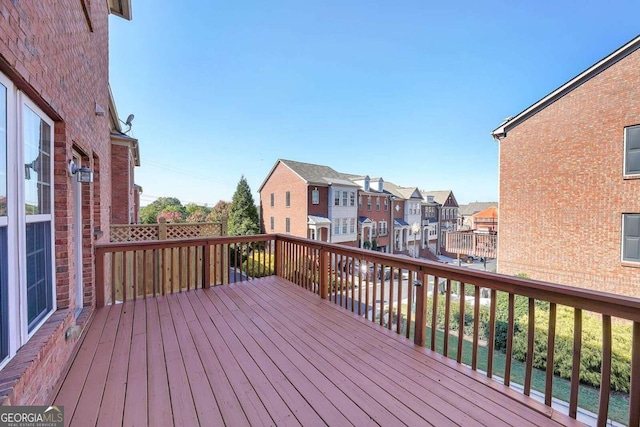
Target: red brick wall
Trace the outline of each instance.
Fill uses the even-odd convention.
[[[91,5],[92,33],[86,21],[81,2],[77,0],[63,0],[51,2],[0,0],[0,69],[7,75],[56,121],[54,129],[54,219],[56,300],[59,308],[74,307],[76,286],[74,261],[72,181],[66,170],[73,146],[88,159],[100,160],[100,175],[110,177],[110,147],[108,117],[95,115],[95,103],[106,110],[108,106],[108,17],[107,2],[92,1]],[[56,327],[43,326],[41,331],[47,334],[44,338],[31,341],[21,348],[16,356],[0,373],[0,382],[12,387],[12,391],[0,393],[0,402],[19,404],[45,404],[77,341],[64,341],[64,329],[75,322],[70,310],[57,313]],[[93,252],[93,228],[100,227],[104,232],[109,230],[109,212],[111,187],[109,179],[101,179],[97,195],[92,184],[83,184],[83,194],[88,205],[83,211],[83,238],[84,267],[90,266],[84,276],[92,280]],[[6,372],[14,373],[23,372],[19,379],[11,384],[6,382]],[[94,211],[96,198],[103,207],[97,216]],[[105,232],[100,240],[107,241],[109,232]],[[84,283],[91,289],[93,283]]]
[[[390,208],[391,210],[391,204],[389,200],[386,212],[384,206],[384,199],[388,196],[380,196],[376,194],[371,194],[371,211],[367,210],[367,198],[369,194],[362,191],[359,191],[357,196],[362,197],[362,209],[358,209],[358,216],[365,216],[376,222],[376,228],[379,232],[378,226],[378,222],[385,220],[387,221],[387,236],[376,236],[377,246],[387,246],[390,242],[391,218]],[[380,198],[380,210],[376,211],[376,198]],[[400,217],[404,217],[401,214]]]
[[[507,136],[500,144],[500,225],[498,271],[507,274],[525,273],[535,279],[640,297],[640,269],[621,265],[621,213],[640,212],[640,180],[623,180],[623,127],[640,123],[640,51],[636,51],[508,132]]]
[[[308,215],[312,215],[323,216],[328,217],[328,203],[329,188],[325,187],[309,186],[307,195],[308,199]],[[314,205],[312,202],[312,191],[317,188],[318,189],[319,195],[319,203]]]
[[[131,167],[129,159],[130,155],[130,150],[128,146],[112,144],[111,155],[111,163],[112,173],[111,177],[112,187],[111,220],[111,224],[129,224],[129,205],[133,206],[132,196],[133,197],[132,190],[129,185],[130,181]]]
[[[281,163],[279,163],[265,184],[260,192],[260,198],[262,214],[261,219],[263,229],[268,233],[286,233],[285,218],[290,218],[290,234],[296,236],[307,238],[307,205],[307,186],[305,182],[289,168]],[[286,191],[290,191],[290,207],[285,206]],[[272,192],[275,196],[275,202],[274,207],[270,207],[270,195]],[[274,216],[275,226],[274,230],[270,230],[270,217]]]

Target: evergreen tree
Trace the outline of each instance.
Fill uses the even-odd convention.
[[[229,210],[228,223],[228,235],[232,236],[237,235],[250,235],[260,233],[258,212],[249,186],[244,176],[242,176],[238,184],[232,200],[231,206]]]

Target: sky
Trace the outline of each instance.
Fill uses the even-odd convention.
[[[120,119],[136,114],[130,134],[139,140],[142,165],[136,169],[136,183],[143,187],[142,206],[162,196],[177,197],[184,203],[215,205],[220,200],[230,201],[240,179],[244,174],[259,204],[258,189],[279,158],[326,165],[340,172],[379,177],[402,186],[415,186],[425,190],[453,190],[459,204],[498,200],[498,145],[489,134],[507,117],[517,114],[638,35],[639,1],[461,1],[457,2],[349,0],[295,1],[194,1],[132,0],[133,21],[110,17],[110,81]]]

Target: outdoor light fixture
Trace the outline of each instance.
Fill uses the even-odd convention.
[[[72,159],[69,163],[69,171],[71,175],[76,175],[78,182],[85,183],[93,183],[93,172],[90,168],[86,167],[78,167]]]

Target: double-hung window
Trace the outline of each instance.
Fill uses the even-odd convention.
[[[23,345],[55,309],[53,265],[53,161],[52,156],[53,122],[4,76],[0,73],[0,368]]]
[[[622,233],[622,262],[629,262],[640,263],[640,213],[636,213],[632,214],[623,214]]]
[[[640,175],[640,125],[625,127],[624,134],[624,176]]]
[[[334,193],[334,206],[340,206],[340,190],[335,190]]]

